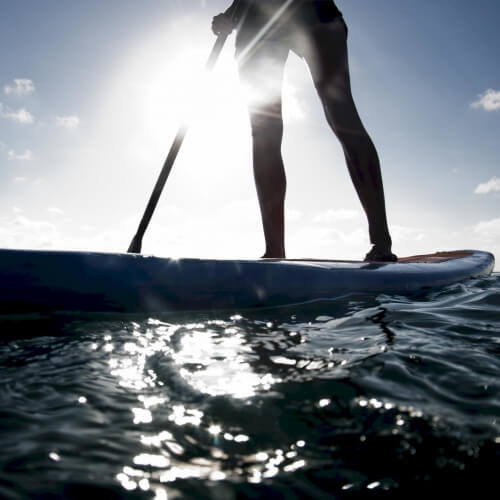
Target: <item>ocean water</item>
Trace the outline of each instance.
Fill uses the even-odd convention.
[[[0,497],[7,499],[30,498],[192,498],[229,499],[252,498],[300,499],[305,498],[431,498],[444,494],[457,498],[498,498],[500,431],[500,274],[496,274],[416,296],[352,295],[335,300],[281,309],[146,316],[19,316],[0,319]]]

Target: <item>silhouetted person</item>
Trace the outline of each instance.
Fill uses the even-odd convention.
[[[387,224],[382,178],[377,152],[358,115],[351,92],[347,53],[347,28],[341,13],[332,0],[235,0],[228,10],[214,17],[212,27],[215,34],[229,34],[233,29],[237,29],[236,47],[241,81],[247,88],[249,95],[249,111],[252,134],[254,174],[260,207],[266,244],[265,257],[284,258],[284,206],[286,180],[281,151],[283,127],[281,93],[284,66],[290,49],[305,60],[309,68],[329,124],[341,143],[351,178],[368,219],[370,240],[373,246],[364,259],[372,261],[394,261],[397,257],[390,252],[392,243]]]

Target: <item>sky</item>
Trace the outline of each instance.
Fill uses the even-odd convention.
[[[209,28],[213,16],[228,7],[230,0],[0,0],[0,247],[86,250],[124,252],[131,240],[176,131],[184,120],[190,128],[143,243],[143,252],[162,256],[258,258],[265,250],[252,171],[249,126],[234,57],[234,35],[227,42],[213,75],[206,75],[202,69],[215,39]],[[381,161],[394,252],[401,256],[455,249],[479,249],[493,252],[500,263],[500,68],[498,61],[500,5],[499,0],[417,2],[413,0],[337,0],[349,27],[349,54],[353,92],[360,115],[377,148]],[[361,259],[369,248],[366,222],[346,169],[340,145],[328,127],[304,62],[292,53],[287,64],[283,93],[285,130],[282,150],[287,174],[286,223],[287,257]]]

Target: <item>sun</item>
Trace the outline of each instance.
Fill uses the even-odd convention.
[[[248,149],[248,119],[230,40],[226,45],[213,71],[209,73],[204,70],[205,64],[216,37],[198,25],[187,31],[176,26],[171,30],[162,31],[144,41],[126,57],[113,83],[108,89],[107,98],[114,108],[110,113],[119,124],[127,123],[129,127],[128,147],[135,145],[137,152],[155,151],[156,163],[167,153],[176,131],[183,125],[188,126],[188,137],[183,146],[182,158],[178,161],[194,164],[206,164],[215,147],[223,158],[230,157]]]
[[[239,80],[233,37],[229,38],[213,71],[207,74],[205,65],[216,38],[210,31],[206,21],[186,18],[150,33],[131,44],[114,66],[109,68],[105,81],[92,103],[95,115],[92,121],[92,136],[86,140],[85,149],[80,159],[83,169],[91,180],[94,197],[101,188],[101,196],[109,196],[109,202],[101,201],[101,207],[109,213],[111,205],[120,225],[120,247],[128,247],[177,130],[186,123],[188,131],[144,240],[143,250],[170,255],[253,255],[259,253],[261,237],[259,212],[252,171],[251,135],[247,107],[250,96]],[[284,79],[284,121],[301,119],[301,113],[291,85]]]
[[[92,119],[91,136],[86,139],[85,150],[79,159],[86,176],[92,179],[94,196],[109,196],[109,203],[99,201],[108,214],[112,207],[120,226],[125,246],[136,228],[177,131],[185,123],[188,127],[188,133],[176,160],[144,240],[144,251],[167,254],[198,255],[217,254],[215,241],[227,241],[227,227],[237,224],[225,221],[231,204],[239,203],[238,220],[258,218],[258,208],[252,175],[249,121],[234,56],[234,40],[229,39],[213,71],[207,75],[205,64],[216,38],[209,30],[209,25],[191,19],[151,33],[131,45],[108,71],[106,79],[91,104],[95,114]],[[210,234],[200,243],[201,236],[210,227]],[[224,243],[223,250],[229,252],[229,244]]]

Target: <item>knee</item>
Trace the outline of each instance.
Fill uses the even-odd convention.
[[[344,150],[348,152],[352,155],[360,154],[371,149],[373,145],[370,138],[364,129],[355,128],[351,129],[348,127],[337,127],[336,134]]]
[[[255,111],[251,113],[250,121],[252,137],[255,145],[256,142],[261,147],[266,146],[270,147],[275,146],[280,147],[283,135],[283,125],[281,115],[275,117],[272,113],[263,111]]]
[[[361,120],[352,101],[343,101],[334,102],[330,101],[324,104],[324,110],[327,121],[340,142],[344,150],[351,153],[368,151],[373,148],[372,141]]]
[[[325,109],[341,106],[347,107],[355,105],[354,104],[353,98],[351,93],[349,81],[342,75],[334,75],[327,78],[316,79],[314,83],[317,93]]]

